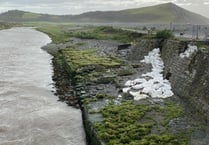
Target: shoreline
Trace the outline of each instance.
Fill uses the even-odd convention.
[[[120,91],[123,87],[126,81],[130,79],[135,79],[135,77],[146,72],[150,70],[150,66],[146,66],[140,62],[144,56],[148,54],[148,51],[163,45],[156,40],[141,40],[134,46],[126,48],[120,50],[118,49],[121,44],[115,45],[110,50],[111,53],[105,52],[109,46],[104,47],[104,46],[99,47],[98,55],[100,55],[103,57],[107,57],[113,54],[120,58],[125,59],[126,64],[118,67],[108,68],[108,71],[103,72],[102,74],[98,74],[92,78],[85,77],[87,74],[92,72],[92,70],[97,72],[98,66],[94,67],[86,66],[80,68],[84,69],[75,73],[76,70],[72,70],[73,66],[65,57],[65,53],[70,52],[75,52],[73,50],[65,48],[70,47],[76,44],[71,43],[63,44],[50,44],[47,46],[54,48],[52,52],[57,52],[58,56],[56,54],[54,60],[54,65],[58,66],[55,71],[61,70],[61,74],[56,74],[59,75],[53,79],[57,79],[64,75],[67,78],[62,77],[63,80],[59,80],[62,84],[66,92],[61,91],[62,95],[61,94],[60,99],[70,105],[74,105],[74,101],[78,109],[78,103],[81,108],[83,119],[84,126],[88,142],[93,145],[104,144],[103,136],[98,132],[101,126],[100,122],[103,122],[105,118],[104,118],[99,110],[109,105],[105,103],[109,100],[118,100],[117,96]],[[188,107],[191,109],[185,109],[184,112],[188,113],[183,116],[177,114],[176,118],[170,118],[170,122],[176,122],[171,125],[174,130],[170,130],[171,132],[175,131],[175,127],[181,127],[184,131],[187,127],[187,133],[193,130],[191,134],[189,133],[184,139],[190,142],[200,142],[199,139],[195,138],[194,134],[199,134],[198,130],[192,125],[188,130],[187,125],[194,123],[195,124],[203,124],[195,121],[194,117],[201,116],[201,114],[191,114],[196,110],[187,104],[184,97],[174,96],[170,98],[165,100],[165,102],[175,102],[173,103],[179,105],[184,108]],[[85,48],[89,46],[85,43],[92,43],[90,46],[95,46],[104,45],[101,40],[85,40],[80,39],[84,44],[80,46],[76,46],[78,54],[81,52],[84,53],[88,53]],[[145,104],[148,106],[152,104],[156,104],[167,105],[158,100],[147,99],[147,100],[138,101],[137,104]],[[182,41],[167,41],[164,47],[169,47],[171,42],[174,47],[179,46],[174,49],[181,49],[179,48],[182,44]],[[121,100],[123,101],[132,100],[134,96],[128,95]],[[163,60],[167,61],[168,58],[164,51],[160,53],[162,53]],[[170,70],[169,70],[166,62],[166,67],[164,73],[165,77]],[[94,44],[94,41],[101,42]],[[188,124],[182,127],[181,124]],[[174,110],[177,109],[174,104]],[[192,140],[189,140],[188,138],[192,137]],[[187,122],[189,118],[191,122]],[[123,70],[130,70],[128,72]],[[166,48],[162,48],[167,51]],[[116,73],[118,75],[112,75]],[[102,70],[104,69],[102,66]],[[67,83],[67,87],[65,86]],[[119,102],[121,101],[119,98]],[[157,119],[158,117],[153,120]]]

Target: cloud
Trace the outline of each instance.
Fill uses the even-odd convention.
[[[205,0],[204,3],[204,5],[209,5],[209,0]]]

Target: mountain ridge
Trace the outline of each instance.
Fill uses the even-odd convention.
[[[166,4],[162,4],[153,6],[138,8],[121,10],[119,11],[96,11],[88,12],[77,15],[55,15],[35,13],[16,10],[9,11],[4,13],[0,14],[0,20],[3,21],[21,22],[36,21],[62,22],[68,22],[91,23],[172,23],[180,23],[203,24],[209,24],[209,19],[205,17],[195,13],[191,12],[180,7],[172,3],[164,3]]]
[[[110,21],[117,22],[127,22],[156,23],[182,23],[203,24],[207,24],[209,23],[209,19],[205,17],[195,13],[191,12],[180,7],[172,3],[164,3],[166,4],[162,4],[153,6],[139,8],[129,9],[117,11],[109,11],[105,12],[101,11],[93,12],[89,12],[75,16],[78,21],[83,22],[87,20],[90,20],[96,22],[112,22]]]

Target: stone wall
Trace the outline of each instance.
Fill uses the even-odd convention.
[[[135,61],[139,61],[145,58],[143,57],[146,56],[152,49],[160,47],[159,46],[160,41],[159,40],[147,39],[149,40],[145,39],[140,39],[131,49],[128,55],[128,60]]]
[[[194,78],[192,78],[191,86],[189,90],[189,95],[193,98],[192,102],[194,102],[193,106],[196,106],[199,110],[206,118],[207,116],[207,124],[209,120],[209,52],[207,51],[199,51],[194,59],[193,63],[190,66],[190,68],[194,75]]]
[[[172,85],[172,88],[175,94],[179,96],[184,96],[186,99],[189,95],[189,87],[191,86],[192,78],[191,74],[189,71],[189,66],[192,61],[194,56],[192,56],[189,58],[182,58],[180,57],[180,53],[187,47],[187,43],[186,42],[184,43],[176,41],[170,41],[172,40],[164,42],[164,43],[161,49],[161,56],[163,60],[165,65],[164,76],[167,76],[168,72],[170,75],[170,77],[168,78]]]
[[[209,105],[208,107],[209,99],[209,51],[201,49],[190,57],[188,58],[182,58],[178,55],[183,51],[184,51],[187,46],[187,42],[181,43],[183,42],[173,41],[168,41],[166,42],[165,42],[162,48],[162,57],[164,61],[165,65],[165,76],[169,73],[171,74],[169,79],[172,85],[173,90],[175,94],[179,96],[183,99],[196,110],[197,113],[203,116],[204,120],[206,123],[209,119]]]
[[[161,50],[161,56],[164,62],[165,66],[164,75],[171,83],[173,92],[183,100],[190,106],[195,109],[195,113],[199,114],[206,123],[209,121],[209,63],[209,51],[202,49],[198,49],[198,51],[189,57],[181,58],[179,53],[183,53],[187,48],[189,41],[181,41],[169,40],[162,42],[158,40],[140,40],[135,47],[132,48],[129,54],[129,59],[136,60],[141,60],[144,56],[148,54],[149,51],[159,46]]]

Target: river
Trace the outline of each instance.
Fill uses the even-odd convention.
[[[31,28],[13,28],[11,29],[0,31],[0,145],[85,145],[85,135],[82,123],[81,111],[70,107],[64,103],[56,101],[59,99],[53,93],[53,83],[52,79],[53,71],[51,63],[51,56],[39,48],[51,42],[50,38],[46,35]]]

